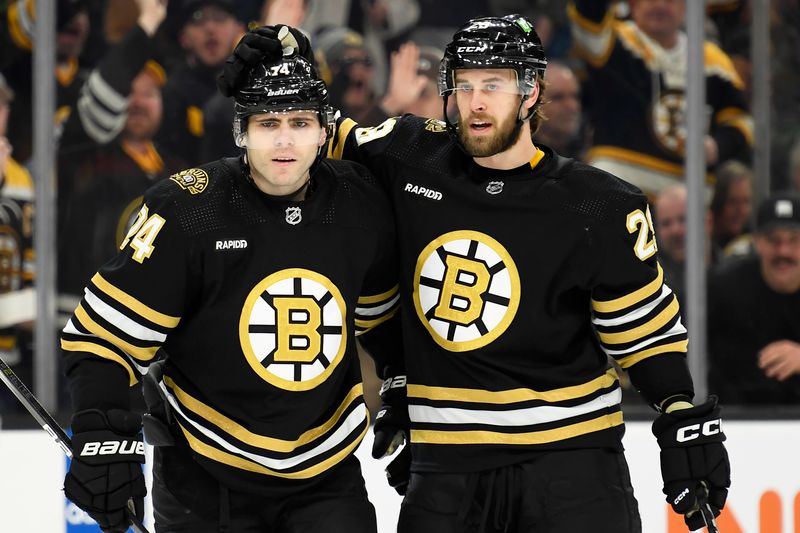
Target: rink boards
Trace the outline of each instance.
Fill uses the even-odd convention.
[[[731,458],[733,485],[726,509],[719,521],[720,531],[724,533],[800,533],[800,421],[773,421],[769,422],[731,421],[726,423],[724,429],[728,437],[727,447]],[[72,533],[99,531],[98,527],[86,524],[86,516],[65,500],[61,490],[66,463],[61,451],[44,431],[8,431],[0,431],[0,511],[0,531],[19,533],[35,532]],[[648,533],[682,533],[687,531],[680,518],[673,518],[668,511],[661,492],[657,445],[647,422],[628,422],[625,440],[626,453],[643,523],[643,530]],[[395,528],[400,499],[386,483],[383,471],[386,460],[379,462],[369,458],[370,434],[358,450],[371,499],[377,508],[380,533],[391,533]],[[151,515],[145,523],[152,530]]]

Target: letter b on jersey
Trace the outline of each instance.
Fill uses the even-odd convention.
[[[468,326],[481,316],[483,305],[482,295],[488,288],[491,277],[485,264],[481,262],[448,254],[445,261],[447,268],[439,303],[434,311],[435,317]]]
[[[318,304],[312,298],[276,297],[273,301],[277,317],[277,330],[278,334],[277,347],[274,356],[275,362],[300,362],[309,363],[315,360],[320,352],[321,341],[318,329],[321,323],[321,312]]]

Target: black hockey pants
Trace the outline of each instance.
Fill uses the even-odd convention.
[[[320,533],[377,533],[375,509],[368,499],[358,460],[353,455],[338,465],[322,480],[310,489],[283,497],[269,497],[238,492],[220,485],[198,465],[179,447],[156,447],[153,468],[153,497],[156,533]],[[172,463],[165,469],[165,461]]]
[[[410,484],[401,508],[398,526],[399,533],[641,533],[641,524],[625,458],[623,453],[604,449],[583,449],[543,453],[531,461],[482,472],[456,474],[412,473]]]

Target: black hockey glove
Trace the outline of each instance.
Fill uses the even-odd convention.
[[[115,409],[104,412],[94,409],[77,412],[72,419],[73,436],[72,441],[73,458],[64,483],[65,495],[79,507],[88,513],[105,532],[126,532],[130,523],[128,501],[132,501],[136,516],[143,520],[143,502],[146,491],[142,468],[145,459],[143,442],[140,434],[141,418],[132,412]]]
[[[224,64],[222,72],[217,79],[217,86],[221,94],[227,97],[234,96],[246,80],[249,73],[252,68],[263,61],[270,62],[276,62],[284,55],[288,55],[294,52],[304,57],[314,64],[313,54],[309,41],[302,32],[292,27],[281,25],[277,26],[263,26],[247,32],[240,40]]]
[[[372,451],[373,458],[385,457],[393,454],[402,443],[408,441],[410,423],[408,413],[408,403],[406,391],[406,375],[394,375],[390,372],[384,372],[391,377],[385,379],[380,389],[382,404],[376,418],[373,430],[374,434],[374,441]],[[386,473],[390,484],[401,495],[405,493],[410,473],[410,448],[407,444],[399,455],[387,466]]]
[[[720,409],[715,396],[710,396],[705,404],[661,414],[654,422],[652,430],[661,448],[661,468],[666,500],[677,514],[682,514],[690,530],[699,529],[707,524],[709,511],[716,518],[724,506],[730,484],[730,467],[727,453],[723,443],[726,438],[721,427]]]

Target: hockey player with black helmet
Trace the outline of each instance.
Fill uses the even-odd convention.
[[[154,445],[153,498],[156,531],[319,532],[376,533],[375,511],[367,496],[355,450],[369,427],[355,342],[356,335],[368,336],[397,311],[398,299],[394,228],[390,206],[366,168],[353,162],[323,160],[321,153],[334,119],[325,86],[309,61],[288,51],[288,55],[257,61],[242,69],[242,83],[235,93],[234,137],[242,156],[219,160],[180,172],[150,188],[118,254],[88,282],[84,297],[61,334],[74,406],[73,460],[65,481],[65,494],[100,523],[104,531],[127,531],[131,506],[141,518],[145,488],[143,477],[142,417],[132,411],[128,388],[142,379],[149,411],[144,418],[145,439]]]
[[[606,533],[640,532],[642,528],[621,441],[624,430],[619,379],[608,357],[623,367],[646,400],[660,413],[652,428],[659,442],[665,495],[693,529],[712,522],[724,504],[731,479],[716,399],[693,406],[693,383],[686,364],[687,335],[674,292],[664,283],[647,198],[635,187],[614,176],[558,154],[530,140],[539,122],[546,60],[532,21],[519,15],[472,19],[456,32],[441,63],[439,85],[444,98],[444,121],[405,115],[366,129],[341,118],[328,155],[362,162],[375,173],[393,201],[400,249],[402,329],[406,374],[388,375],[381,392],[386,408],[376,422],[374,456],[395,448],[398,432],[410,440],[410,480],[394,469],[389,481],[405,494],[397,528],[403,533],[483,531]],[[220,82],[223,91],[238,86],[235,65],[282,48],[280,35],[297,38],[300,52],[310,50],[297,31],[266,27],[251,32],[239,43]]]

